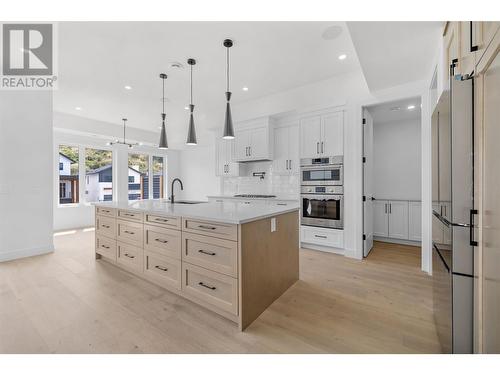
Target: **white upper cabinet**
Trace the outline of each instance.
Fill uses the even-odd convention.
[[[273,128],[268,117],[265,117],[238,124],[237,128],[235,131],[235,161],[239,162],[263,160],[273,160]]]
[[[300,127],[301,145],[300,156],[303,158],[312,158],[343,155],[343,111],[302,118],[300,121]]]
[[[321,129],[321,116],[315,116],[313,117],[304,118],[300,120],[300,125],[301,147],[300,154],[302,158],[314,158],[320,156]]]
[[[295,126],[276,128],[274,132],[274,150],[273,173],[283,175],[298,173],[299,159],[299,128],[296,124]]]
[[[322,132],[322,139],[321,150],[323,155],[328,156],[332,156],[343,155],[343,112],[337,112],[323,116],[322,117],[322,124],[321,128]]]
[[[234,154],[235,144],[234,140],[228,140],[220,138],[216,138],[216,176],[230,177],[231,176],[239,176],[239,164],[234,161]]]

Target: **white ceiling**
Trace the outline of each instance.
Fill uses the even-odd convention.
[[[224,112],[225,96],[225,48],[221,45],[224,38],[231,37],[235,43],[231,51],[231,80],[232,102],[239,103],[360,69],[355,50],[344,22],[80,22],[61,22],[59,26],[59,88],[54,94],[54,110],[113,123],[121,124],[121,117],[128,117],[128,126],[159,132],[161,105],[161,80],[157,77],[161,71],[169,75],[166,83],[168,136],[170,146],[179,147],[185,142],[188,117],[184,108],[189,102],[189,71],[186,61],[190,56],[198,61],[194,71],[194,88],[195,120],[198,133],[206,129],[222,126],[211,120],[213,111]],[[326,40],[321,36],[330,26],[340,26],[343,30],[340,36],[332,40]],[[185,69],[172,69],[169,64],[175,61],[184,63]],[[338,58],[341,53],[348,57],[341,62]],[[133,90],[124,90],[125,85],[131,85]],[[249,91],[242,91],[243,86],[249,86]],[[79,112],[74,107],[82,107]]]
[[[426,78],[431,72],[432,66],[442,32],[444,22],[346,22],[354,45],[368,86],[371,91],[379,90]]]
[[[417,98],[411,98],[390,102],[388,102],[372,106],[366,108],[372,117],[375,125],[380,123],[395,122],[395,121],[402,122],[404,121],[420,119],[421,115],[421,100],[418,96]],[[410,110],[407,107],[411,105],[415,106],[415,108]]]

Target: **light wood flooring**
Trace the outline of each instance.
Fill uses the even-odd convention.
[[[74,233],[55,237],[56,250],[53,254],[0,263],[0,353],[435,353],[440,351],[432,315],[431,278],[420,271],[420,248],[378,242],[366,260],[359,261],[332,254],[301,249],[300,262],[300,280],[274,303],[244,332],[239,332],[235,324],[199,306],[123,271],[108,263],[94,260],[94,232],[78,230]]]

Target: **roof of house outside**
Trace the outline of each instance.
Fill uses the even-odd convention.
[[[110,168],[112,168],[112,165],[108,164],[108,165],[103,166],[94,170],[90,171],[86,173],[87,175],[99,173]],[[146,173],[143,173],[133,168],[129,167],[129,169],[134,171],[139,174],[143,175]]]
[[[59,155],[63,156],[64,157],[73,163],[76,163],[76,161],[64,154],[60,152],[59,151]]]

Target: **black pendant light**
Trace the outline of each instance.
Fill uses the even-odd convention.
[[[196,133],[195,128],[193,114],[194,109],[193,98],[193,67],[196,63],[195,59],[190,58],[186,61],[190,66],[191,71],[190,72],[190,106],[189,104],[190,114],[188,132],[186,144],[189,145],[197,145]]]
[[[226,70],[227,78],[226,76],[227,82],[227,89],[225,93],[226,99],[227,100],[224,126],[223,137],[225,139],[234,139],[234,130],[232,120],[230,104],[231,93],[229,90],[229,48],[233,46],[233,41],[230,39],[225,39],[223,43],[224,47],[226,47],[226,61],[227,65]]]
[[[167,137],[166,134],[165,121],[166,117],[165,110],[165,80],[167,79],[167,75],[164,73],[160,73],[160,77],[162,80],[163,85],[162,98],[162,111],[161,115],[162,121],[160,139],[159,144],[159,148],[162,149],[168,149]]]

